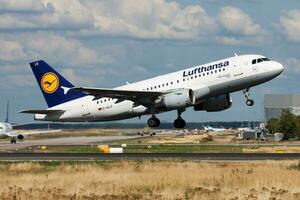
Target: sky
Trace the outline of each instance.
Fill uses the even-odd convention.
[[[300,0],[177,0],[57,0],[0,0],[0,121],[5,119],[6,100],[11,102],[11,122],[32,122],[33,118],[29,115],[19,114],[18,111],[25,109],[41,109],[47,106],[31,71],[28,63],[40,59],[44,60],[60,72],[76,86],[109,88],[144,79],[224,58],[239,54],[262,54],[271,59],[282,63],[285,67],[285,71],[277,78],[269,82],[251,89],[251,96],[255,101],[255,107],[246,107],[245,99],[241,91],[232,94],[233,106],[229,109],[218,113],[196,112],[189,108],[182,116],[190,122],[219,121],[262,120],[264,94],[299,94],[300,56]],[[176,111],[157,115],[164,122],[172,122],[176,117]],[[148,117],[144,116],[139,122],[146,122]],[[128,122],[135,122],[139,119],[133,119]]]

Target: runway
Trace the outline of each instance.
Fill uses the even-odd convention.
[[[10,140],[1,140],[0,143],[0,151],[14,151],[28,147],[33,146],[42,146],[40,145],[49,146],[53,146],[74,145],[89,145],[102,143],[106,142],[117,141],[133,139],[141,138],[141,136],[93,136],[85,137],[87,136],[82,136],[80,137],[69,137],[53,138],[34,140],[25,140],[16,144],[10,144]]]
[[[98,160],[101,161],[110,161],[133,160],[179,160],[202,161],[243,161],[266,160],[300,160],[300,153],[132,153],[114,154],[92,153],[0,153],[0,161],[94,161]]]

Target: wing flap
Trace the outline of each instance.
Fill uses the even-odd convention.
[[[33,114],[59,114],[65,112],[64,110],[23,110],[21,111],[20,112],[20,113]]]

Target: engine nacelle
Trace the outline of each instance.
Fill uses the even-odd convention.
[[[193,90],[189,89],[177,89],[179,90],[174,90],[174,92],[167,94],[158,99],[156,105],[157,108],[170,110],[184,108],[193,104],[194,104],[195,100],[195,98]]]
[[[225,110],[231,107],[232,103],[232,102],[231,98],[229,94],[225,94],[227,95],[222,95],[214,97],[211,97],[207,99],[202,103],[195,105],[194,108],[195,111],[200,111],[204,110],[208,112],[216,112],[220,111]]]
[[[18,141],[19,140],[23,140],[24,138],[24,136],[20,134],[17,136]]]

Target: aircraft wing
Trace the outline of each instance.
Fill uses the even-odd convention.
[[[59,114],[64,112],[64,110],[23,110],[21,111],[20,112],[20,113],[35,114]]]
[[[8,132],[3,133],[9,137],[16,137],[20,135],[27,136],[36,134],[51,133],[61,132],[63,130],[58,129],[60,130],[42,130],[38,131],[26,132],[15,132],[17,131],[9,132]]]
[[[95,98],[94,100],[96,100],[103,97],[114,98],[120,99],[119,100],[119,102],[125,100],[129,100],[142,102],[146,103],[149,102],[149,99],[152,100],[156,99],[157,97],[167,93],[169,92],[146,91],[142,91],[126,90],[115,89],[95,88],[80,87],[76,88],[72,88],[69,90],[83,92],[96,97]]]

